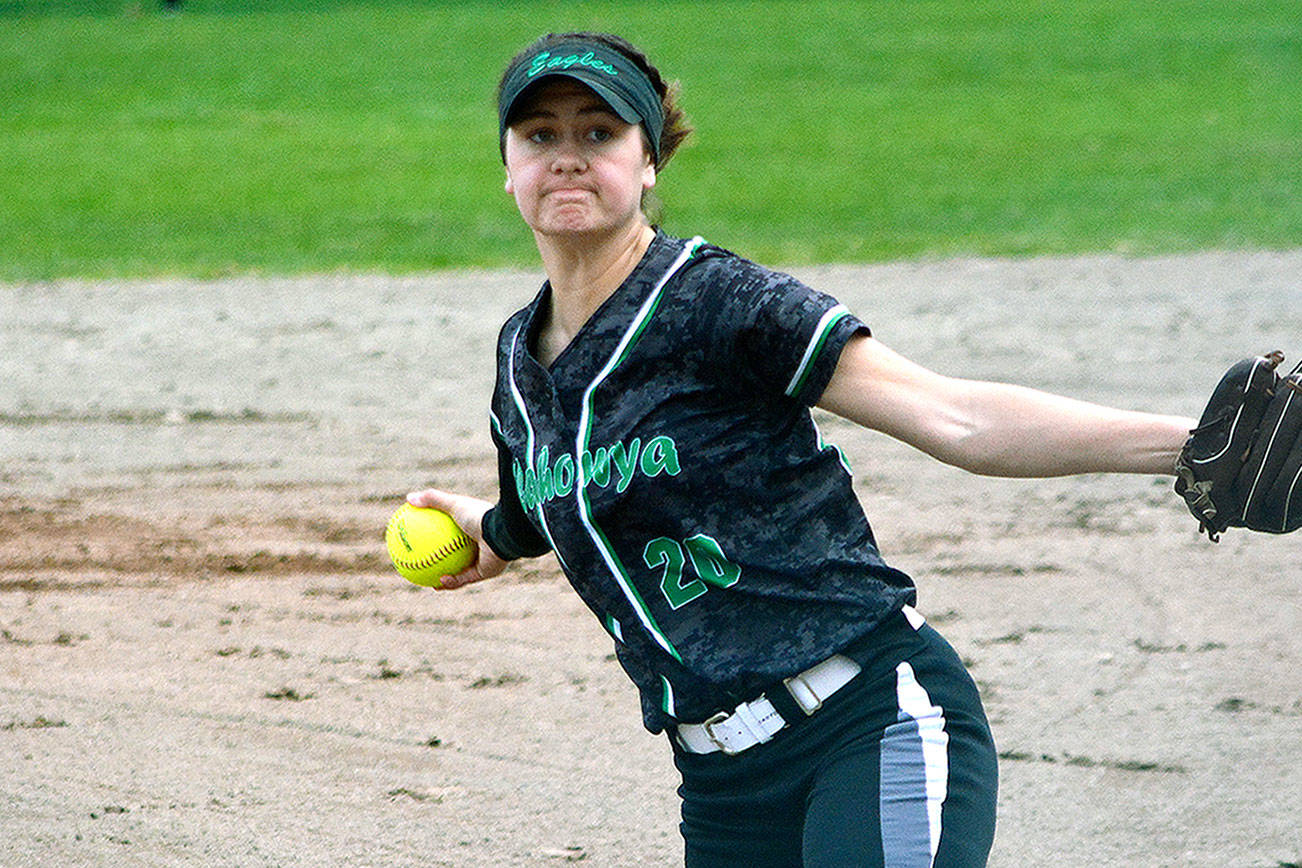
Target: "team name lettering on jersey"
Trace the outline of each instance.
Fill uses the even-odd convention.
[[[534,468],[525,468],[518,458],[512,464],[520,502],[527,511],[559,497],[565,497],[573,492],[580,468],[587,483],[604,489],[614,480],[616,492],[623,493],[638,473],[650,479],[663,473],[674,477],[681,472],[677,448],[672,438],[662,435],[650,439],[643,445],[641,438],[634,438],[626,444],[618,442],[607,447],[599,447],[594,451],[585,450],[577,459],[570,453],[562,453],[553,461],[546,446],[539,451]]]

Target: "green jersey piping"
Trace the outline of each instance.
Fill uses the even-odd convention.
[[[819,321],[797,369],[785,391],[787,397],[796,398],[802,390],[815,362],[837,323],[851,313],[844,305],[839,304],[827,311]]]
[[[661,277],[641,306],[607,363],[587,387],[583,395],[576,444],[576,456],[588,452],[593,422],[592,401],[595,391],[626,358],[658,307],[666,284],[696,252],[705,241],[698,236],[686,243],[680,254]],[[642,598],[606,536],[593,520],[591,506],[586,491],[588,481],[581,461],[576,471],[575,493],[580,519],[613,577],[644,627],[664,650],[681,663],[682,658],[656,622],[646,603]]]
[[[511,362],[508,366],[508,383],[511,394],[525,426],[527,439],[526,450],[527,467],[530,473],[535,472],[534,450],[535,444],[535,435],[523,397],[516,384],[514,373],[514,363],[522,325],[516,331],[512,339]],[[541,498],[536,508],[540,524],[545,535],[562,568],[566,568],[564,557],[557,547],[550,531],[543,508],[543,503]]]
[[[662,674],[660,678],[662,685],[662,710],[671,717],[677,718],[677,709],[673,689],[671,683]]]

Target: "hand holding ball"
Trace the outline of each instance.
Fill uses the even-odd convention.
[[[389,555],[398,573],[413,584],[436,588],[441,587],[440,577],[460,573],[474,563],[478,548],[476,542],[462,530],[447,513],[433,508],[420,508],[404,503],[394,514],[387,525],[385,537]]]

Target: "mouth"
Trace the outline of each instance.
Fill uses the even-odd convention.
[[[588,188],[580,187],[562,187],[549,190],[545,193],[546,196],[561,199],[577,199],[595,195],[595,191]]]

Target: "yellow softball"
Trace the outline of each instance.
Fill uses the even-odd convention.
[[[393,515],[387,526],[385,536],[389,556],[399,574],[416,585],[439,588],[441,577],[461,572],[475,561],[478,546],[473,539],[463,532],[447,513],[433,508],[420,508],[404,503]]]

